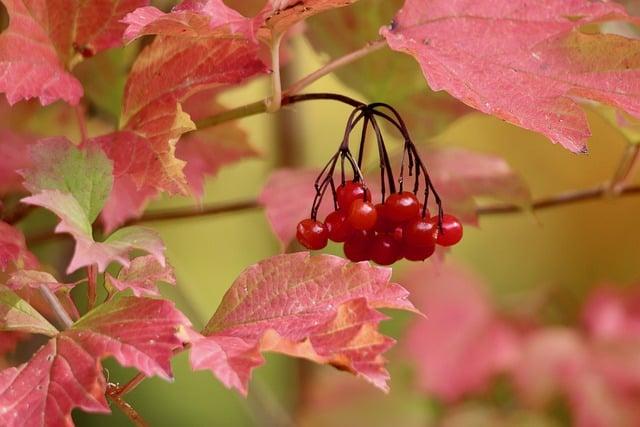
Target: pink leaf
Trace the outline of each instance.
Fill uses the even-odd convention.
[[[11,290],[0,284],[0,331],[11,331],[26,332],[53,336],[58,332],[55,327],[48,322],[43,316],[30,305]]]
[[[85,56],[89,56],[107,48],[120,44],[124,26],[119,21],[124,15],[138,7],[146,4],[146,0],[110,0],[99,2],[79,3],[68,3],[57,0],[26,2],[22,0],[5,0],[4,4],[9,14],[10,24],[0,37],[0,91],[5,92],[9,103],[13,104],[23,99],[38,98],[43,105],[49,104],[59,99],[75,105],[83,94],[81,84],[68,71]]]
[[[143,213],[149,201],[159,196],[159,191],[148,184],[139,189],[132,178],[126,174],[114,177],[114,184],[110,195],[105,204],[100,217],[106,232],[111,232],[124,224],[130,220],[139,218]]]
[[[623,8],[610,2],[595,2],[584,0],[554,0],[545,2],[544,7],[535,7],[525,0],[486,0],[471,2],[460,0],[407,0],[391,25],[380,30],[391,48],[415,56],[432,90],[444,90],[472,107],[525,128],[539,132],[574,152],[584,152],[589,131],[585,115],[576,102],[576,98],[587,98],[615,106],[636,116],[640,116],[638,64],[628,59],[640,42],[614,35],[586,34],[579,31],[580,26],[605,20],[629,20]]]
[[[143,256],[133,259],[128,267],[122,268],[116,277],[111,276],[108,272],[106,275],[106,285],[118,291],[123,291],[127,289],[131,289],[134,295],[139,297],[145,294],[153,296],[159,296],[159,292],[157,288],[157,282],[161,281],[170,284],[175,285],[176,281],[174,274],[173,269],[169,264],[162,266],[154,256]]]
[[[0,195],[23,190],[22,182],[22,178],[17,171],[30,167],[29,147],[34,143],[33,138],[15,133],[4,129],[0,131],[0,160]]]
[[[25,339],[29,335],[24,333],[16,332],[0,332],[0,358],[7,353],[14,351],[19,342]]]
[[[70,233],[76,241],[76,245],[73,257],[66,272],[70,273],[82,267],[94,264],[98,266],[99,271],[104,271],[111,262],[117,262],[125,266],[129,265],[128,254],[134,249],[146,251],[155,257],[161,263],[165,263],[164,252],[164,245],[158,234],[153,230],[142,227],[128,227],[120,229],[111,235],[103,242],[95,242],[92,236],[91,227],[84,212],[75,199],[70,194],[52,190],[45,190],[35,195],[21,200],[25,203],[40,206],[50,210],[60,217],[61,221],[55,229],[56,233]]]
[[[59,283],[54,276],[46,272],[34,270],[18,270],[7,280],[6,285],[9,288],[16,291],[25,288],[32,288],[37,289],[43,286],[48,287],[52,292],[65,291],[69,291],[76,285],[74,284]]]
[[[310,257],[308,253],[296,253],[272,257],[249,268],[236,280],[225,296],[220,306],[204,330],[204,336],[193,338],[191,359],[194,369],[209,369],[226,385],[246,393],[251,370],[263,363],[260,352],[273,351],[309,359],[318,363],[329,364],[362,377],[386,391],[388,374],[384,368],[382,353],[393,345],[393,340],[379,333],[377,329],[379,322],[387,318],[375,309],[384,307],[416,311],[407,299],[408,293],[399,285],[389,282],[390,270],[371,266],[367,263],[352,264],[342,258],[326,255]]]
[[[188,320],[167,301],[140,298],[124,298],[108,302],[84,316],[68,330],[59,334],[38,350],[30,361],[16,368],[10,368],[0,372],[0,424],[8,426],[43,426],[48,425],[73,426],[71,412],[75,407],[91,412],[110,412],[104,396],[106,383],[100,361],[103,357],[114,356],[122,365],[135,367],[147,376],[158,375],[166,379],[171,377],[170,360],[174,351],[182,347],[184,341],[178,336],[179,331],[190,326]]]
[[[39,265],[35,257],[27,248],[24,236],[19,230],[4,222],[0,221],[0,271],[4,271],[13,265],[20,267],[35,268]]]
[[[484,390],[497,374],[504,373],[518,360],[518,341],[515,334],[495,313],[479,280],[461,268],[450,264],[423,264],[408,271],[403,281],[414,293],[418,309],[425,313],[426,318],[417,318],[409,329],[405,341],[406,351],[415,362],[418,374],[417,383],[426,392],[448,401],[455,401],[468,393]]]

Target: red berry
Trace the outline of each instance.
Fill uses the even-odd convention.
[[[388,197],[385,203],[385,214],[388,219],[395,222],[403,222],[418,216],[419,214],[419,203],[415,195],[410,192],[400,192],[402,193],[393,194]]]
[[[369,258],[371,242],[370,232],[358,230],[352,233],[343,245],[343,250],[346,257],[353,262],[367,261]]]
[[[394,228],[394,224],[393,224],[387,220],[384,213],[385,209],[385,204],[379,203],[375,205],[377,215],[377,219],[374,228],[375,231],[381,233],[386,233],[392,231]]]
[[[401,245],[390,235],[379,234],[372,239],[370,252],[371,258],[373,261],[380,265],[390,265],[397,261],[400,257]]]
[[[454,215],[444,214],[442,221],[442,230],[437,229],[438,220],[437,216],[432,217],[430,221],[436,225],[436,243],[442,246],[451,246],[456,244],[462,239],[463,233],[463,227],[459,220]]]
[[[413,246],[431,246],[435,245],[436,239],[437,225],[430,220],[419,219],[415,219],[410,221],[405,225],[404,229],[405,235],[404,233],[405,244]]]
[[[324,223],[327,228],[328,232],[328,238],[335,242],[344,242],[352,232],[353,230],[348,221],[346,213],[342,211],[334,211],[327,216]]]
[[[373,204],[361,199],[353,201],[349,210],[348,219],[349,222],[352,227],[358,230],[370,230],[375,226],[377,218],[377,212]]]
[[[405,235],[404,229],[401,225],[397,225],[393,230],[388,233],[394,240],[400,243],[402,243],[404,239],[404,233]]]
[[[298,241],[305,247],[312,250],[316,250],[324,248],[327,244],[328,238],[328,232],[326,226],[321,222],[309,218],[303,220],[298,224],[296,236]]]
[[[426,246],[419,246],[407,245],[405,244],[402,249],[402,254],[405,259],[412,261],[422,261],[430,257],[435,251],[435,244],[430,245]]]
[[[343,211],[348,212],[352,203],[356,200],[361,200],[365,199],[365,193],[367,200],[371,200],[371,194],[369,190],[364,188],[363,184],[360,182],[348,181],[337,187],[336,192],[337,199],[339,208]]]

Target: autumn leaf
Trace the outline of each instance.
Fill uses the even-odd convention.
[[[38,98],[42,104],[46,105],[61,99],[73,105],[77,104],[83,92],[80,83],[69,71],[84,57],[90,56],[105,49],[121,44],[121,39],[125,26],[120,21],[127,13],[145,4],[146,0],[109,0],[100,2],[74,3],[70,4],[54,0],[35,2],[26,2],[22,0],[3,0],[10,19],[9,27],[0,35],[0,92],[5,92],[9,103],[13,104],[23,99]]]
[[[102,242],[97,242],[93,239],[92,224],[103,207],[112,185],[112,165],[103,152],[96,146],[91,144],[78,149],[65,139],[56,139],[42,142],[35,146],[33,152],[33,169],[25,170],[25,185],[34,195],[21,200],[25,203],[43,207],[55,213],[61,220],[56,229],[56,233],[70,233],[76,241],[76,247],[67,272],[72,272],[81,267],[96,264],[100,271],[104,271],[111,261],[115,261],[125,266],[129,265],[128,253],[133,249],[143,250],[155,256],[160,263],[164,263],[164,246],[159,236],[152,230],[141,227],[130,227],[119,229]]]
[[[434,92],[425,88],[424,79],[419,67],[411,57],[399,55],[388,49],[380,49],[370,53],[347,66],[341,67],[334,72],[336,76],[371,102],[383,102],[393,105],[400,113],[411,131],[412,137],[417,141],[433,136],[444,129],[452,120],[470,111],[465,105],[444,92]],[[364,2],[358,2],[348,7],[340,8],[318,15],[306,23],[307,29],[304,33],[316,51],[334,60],[364,47],[378,38],[378,32],[380,27],[389,23],[398,9],[402,6],[403,0],[371,0]]]
[[[0,271],[5,271],[12,266],[31,268],[37,267],[38,262],[34,255],[27,248],[24,236],[21,231],[0,220]]]
[[[39,313],[34,308],[12,291],[3,285],[0,285],[0,331],[10,331],[36,333],[51,336],[57,334],[57,329],[52,325]]]
[[[161,281],[170,284],[175,285],[176,281],[173,269],[169,264],[161,265],[155,257],[149,255],[138,257],[133,259],[128,267],[123,267],[115,278],[107,272],[105,276],[106,279],[105,284],[108,290],[121,291],[131,289],[134,295],[139,297],[144,295],[155,296],[159,296],[159,292],[157,288],[157,283]]]
[[[33,138],[29,136],[19,134],[7,129],[0,129],[0,195],[5,195],[9,193],[16,192],[23,190],[22,183],[22,178],[17,171],[30,167],[29,154],[29,148],[35,142]]]
[[[426,318],[416,318],[408,330],[403,347],[416,366],[418,386],[425,392],[450,402],[461,399],[465,394],[484,390],[497,375],[508,372],[519,360],[519,338],[507,323],[500,319],[492,306],[479,280],[458,266],[448,263],[438,265],[422,264],[407,271],[401,281],[415,295],[418,309],[425,313]]]
[[[385,369],[382,354],[392,346],[394,341],[377,331],[378,323],[387,318],[376,309],[391,308],[415,311],[414,306],[407,300],[408,292],[398,285],[390,282],[390,270],[363,263],[353,264],[341,258],[328,255],[311,256],[303,252],[275,256],[250,267],[242,273],[227,292],[220,306],[205,328],[202,337],[196,336],[192,338],[191,362],[194,369],[209,369],[228,387],[233,387],[246,394],[251,370],[263,363],[261,352],[272,351],[331,365],[364,378],[382,390],[387,390],[388,374]]]
[[[14,351],[19,342],[24,340],[29,335],[24,333],[16,332],[0,332],[0,359],[8,353]]]
[[[637,51],[640,42],[609,34],[586,34],[579,31],[581,26],[606,20],[630,19],[621,6],[602,2],[553,0],[544,3],[544,7],[533,7],[524,0],[479,1],[474,3],[446,0],[407,0],[390,27],[382,27],[381,32],[392,49],[410,54],[418,61],[432,90],[445,90],[471,107],[496,116],[522,127],[542,133],[571,151],[584,153],[589,132],[586,116],[577,103],[576,98],[587,98],[617,107],[635,116],[640,116]]]
[[[71,412],[75,407],[91,412],[110,412],[105,398],[106,382],[100,360],[111,355],[123,366],[134,367],[147,376],[157,375],[165,379],[171,379],[170,360],[175,350],[182,347],[183,342],[179,335],[181,330],[190,326],[188,320],[168,301],[129,297],[107,302],[88,313],[69,329],[60,333],[39,349],[30,361],[18,367],[6,369],[0,373],[0,424],[7,426],[41,426],[50,425],[73,426]]]

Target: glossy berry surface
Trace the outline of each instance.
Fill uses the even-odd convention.
[[[377,211],[372,203],[361,199],[353,201],[349,210],[348,219],[349,224],[356,230],[370,230],[376,225],[377,217]]]
[[[401,246],[392,236],[381,234],[374,237],[371,242],[370,253],[371,260],[380,265],[391,265],[399,259],[401,258]]]
[[[435,223],[430,220],[420,219],[415,219],[410,221],[405,225],[404,232],[404,240],[406,244],[413,246],[431,246],[435,245],[436,241],[437,222]]]
[[[417,246],[409,245],[405,244],[402,249],[402,256],[408,260],[413,261],[422,261],[430,257],[435,251],[435,244],[427,246]]]
[[[388,197],[385,203],[385,217],[394,222],[403,222],[419,216],[419,203],[415,195],[410,192],[400,192],[402,193],[393,194]]]
[[[321,222],[308,218],[299,222],[296,234],[297,240],[305,247],[312,250],[316,250],[324,248],[327,244],[328,240],[328,234],[327,227]]]
[[[334,211],[327,216],[324,222],[328,232],[328,238],[335,242],[345,242],[349,236],[353,231],[353,229],[349,223],[345,212],[341,211]]]
[[[463,227],[459,220],[454,215],[444,214],[442,221],[442,230],[437,230],[437,236],[436,243],[442,246],[451,246],[457,244],[462,239],[463,233]],[[430,220],[437,225],[438,217],[434,217]]]
[[[345,242],[343,246],[343,250],[345,255],[350,261],[355,262],[365,261],[370,259],[371,238],[369,232],[363,231],[354,231]]]
[[[371,200],[371,195],[370,191],[365,189],[361,182],[348,181],[336,188],[336,196],[339,208],[348,213],[352,203],[357,200]]]

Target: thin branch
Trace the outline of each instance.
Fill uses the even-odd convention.
[[[39,288],[42,295],[52,309],[64,329],[69,329],[73,325],[73,321],[68,314],[54,293],[45,285],[41,285]]]
[[[148,427],[149,425],[142,417],[130,404],[123,400],[120,396],[116,394],[112,394],[108,392],[107,395],[112,402],[126,415],[135,426],[140,427]]]
[[[195,122],[196,126],[196,131],[216,126],[222,123],[263,113],[268,110],[264,101],[258,101],[256,102],[225,111],[219,114],[204,118]],[[290,95],[283,97],[281,105],[283,106],[300,102],[314,100],[332,100],[345,103],[354,107],[363,104],[361,102],[346,96],[332,93],[311,93],[299,95]]]
[[[482,206],[477,209],[477,214],[482,216],[500,214],[524,212],[530,210],[541,210],[584,201],[595,200],[609,196],[606,186],[598,186],[588,189],[571,191],[539,199],[526,206],[504,203]],[[149,213],[136,220],[130,222],[131,224],[135,223],[156,221],[185,219],[260,208],[262,207],[256,199],[250,199],[245,201],[228,204],[214,204],[199,210],[188,209],[174,209]],[[640,185],[624,187],[618,194],[609,195],[613,198],[636,195],[640,195]]]
[[[143,373],[139,373],[135,376],[124,385],[122,386],[114,386],[111,392],[110,390],[110,395],[114,396],[121,397],[132,391],[141,383],[147,378]]]
[[[271,98],[265,100],[266,108],[267,112],[272,113],[276,112],[281,108],[282,94],[282,87],[280,71],[280,46],[285,32],[278,34],[273,38],[271,45],[271,63],[272,73],[271,77],[272,87],[272,93]]]
[[[378,40],[367,43],[363,48],[352,52],[334,60],[296,82],[284,91],[284,95],[290,95],[299,93],[300,91],[326,75],[338,69],[372,53],[383,48],[387,43],[383,40]]]
[[[609,196],[613,198],[640,194],[640,186],[629,186],[621,189],[618,194],[610,194],[607,186],[600,186],[588,189],[571,191],[536,200],[527,206],[523,206],[511,204],[501,204],[489,205],[478,208],[477,214],[482,216],[500,214],[506,214],[524,212],[530,210],[540,210],[572,204],[587,201],[600,199]]]
[[[95,306],[97,301],[97,275],[98,273],[97,266],[94,264],[87,266],[88,297],[88,311],[92,310]]]
[[[617,192],[625,186],[630,178],[636,173],[640,163],[640,144],[629,144],[626,149],[621,159],[618,167],[610,184],[609,189],[614,192]]]

